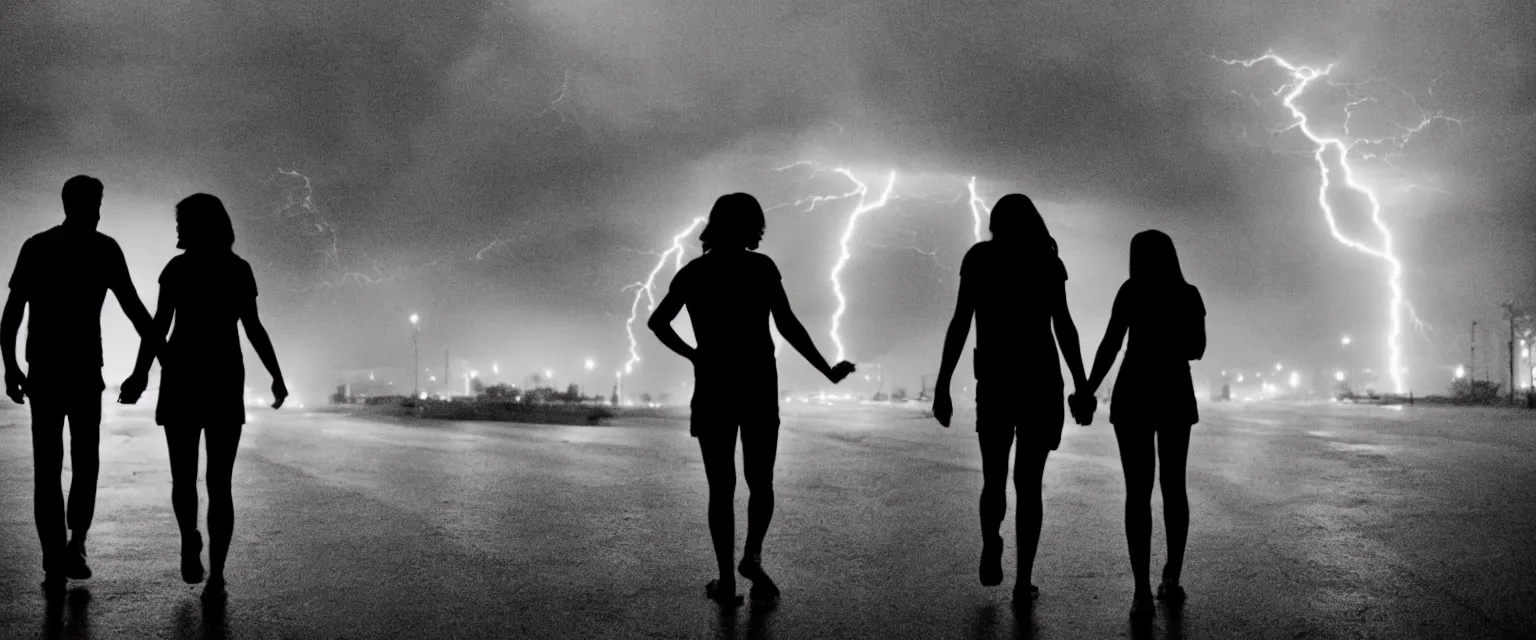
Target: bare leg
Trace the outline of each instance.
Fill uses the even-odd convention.
[[[978,432],[978,437],[982,458],[983,485],[979,505],[983,542],[983,551],[979,574],[980,582],[986,586],[994,586],[1001,583],[1003,577],[1001,565],[1002,541],[1000,534],[1000,526],[1006,514],[1006,490],[1009,466],[1009,452],[1013,445],[1014,429],[1011,425],[1006,427],[997,427]]]
[[[232,499],[232,474],[242,430],[242,425],[212,426],[206,430],[206,447],[208,458],[206,481],[209,498],[208,525],[210,537],[210,581],[223,581],[225,562],[232,537],[234,522],[234,513]]]
[[[1018,449],[1014,465],[1014,482],[1017,499],[1016,518],[1017,552],[1017,585],[1022,588],[1032,585],[1032,571],[1039,542],[1043,519],[1043,507],[1042,498],[1044,469],[1050,451],[1029,449],[1021,445]]]
[[[165,429],[172,479],[172,505],[180,532],[182,544],[182,572],[184,581],[191,583],[200,583],[204,577],[200,554],[203,546],[201,534],[197,529],[198,515],[197,475],[199,455],[198,447],[201,436],[201,429],[180,425],[167,425]]]
[[[1129,552],[1135,583],[1136,594],[1150,596],[1149,564],[1151,529],[1150,503],[1156,465],[1152,431],[1143,427],[1115,425],[1115,432],[1119,447],[1126,487],[1125,518],[1125,527]]]
[[[708,522],[720,577],[708,589],[708,595],[719,602],[735,598],[735,576],[733,568],[734,550],[734,521],[733,504],[736,473],[734,461],[736,432],[734,427],[727,430],[698,436],[709,488],[708,511]]]
[[[762,545],[774,511],[774,493],[772,483],[778,437],[778,425],[744,426],[741,430],[743,457],[743,473],[750,493],[748,509],[748,531],[741,564],[738,568],[742,575],[753,581],[752,593],[759,596],[776,596],[780,591],[761,566]]]
[[[1186,488],[1186,467],[1190,433],[1190,426],[1160,428],[1157,433],[1159,459],[1162,467],[1159,479],[1164,505],[1167,534],[1168,558],[1163,573],[1163,582],[1170,587],[1179,586],[1189,527],[1189,506]]]

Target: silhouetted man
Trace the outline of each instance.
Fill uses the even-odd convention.
[[[61,593],[67,579],[88,579],[92,574],[86,563],[85,540],[93,516],[99,460],[98,451],[103,385],[100,316],[106,291],[110,289],[142,337],[154,342],[151,318],[134,290],[120,246],[111,238],[96,231],[103,188],[101,181],[81,174],[66,181],[62,191],[65,223],[33,236],[23,244],[10,283],[11,291],[0,319],[0,348],[4,354],[6,394],[18,404],[30,397],[35,474],[35,519],[42,547],[45,578],[43,587],[50,596]],[[73,471],[67,509],[62,491],[63,429],[66,418],[69,422]],[[26,353],[29,368],[24,374],[17,362],[15,348],[23,313],[30,304]],[[73,535],[66,544],[65,522]]]

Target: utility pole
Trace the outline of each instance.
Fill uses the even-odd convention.
[[[1475,369],[1476,335],[1477,321],[1473,320],[1471,324],[1470,355],[1468,368],[1470,372],[1471,379],[1469,382],[1476,383]],[[1469,384],[1469,389],[1473,387]]]
[[[450,369],[449,350],[445,348],[444,386],[444,398],[448,399],[451,393],[451,376]]]

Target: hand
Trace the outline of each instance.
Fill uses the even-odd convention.
[[[941,391],[935,397],[933,407],[933,412],[934,416],[943,427],[948,428],[950,425],[953,412],[952,401],[950,395],[947,391]]]
[[[289,393],[282,379],[278,378],[273,381],[271,388],[274,400],[271,408],[278,409],[281,407]]]
[[[24,398],[27,381],[25,374],[15,370],[8,369],[5,374],[6,393],[16,404],[25,404]]]
[[[125,380],[120,387],[120,394],[118,403],[132,405],[138,401],[147,387],[147,375],[142,375],[135,373]]]
[[[833,366],[828,375],[829,380],[835,384],[839,382],[854,372],[856,368],[853,363],[846,361],[842,361]]]
[[[1097,407],[1097,401],[1094,396],[1077,393],[1069,395],[1068,403],[1073,419],[1081,426],[1088,426],[1092,423],[1093,415]]]

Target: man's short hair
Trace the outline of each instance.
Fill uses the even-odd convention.
[[[93,177],[85,175],[78,175],[69,179],[64,183],[61,194],[65,211],[67,217],[76,211],[94,211],[99,209],[103,193],[103,185],[101,181]]]

